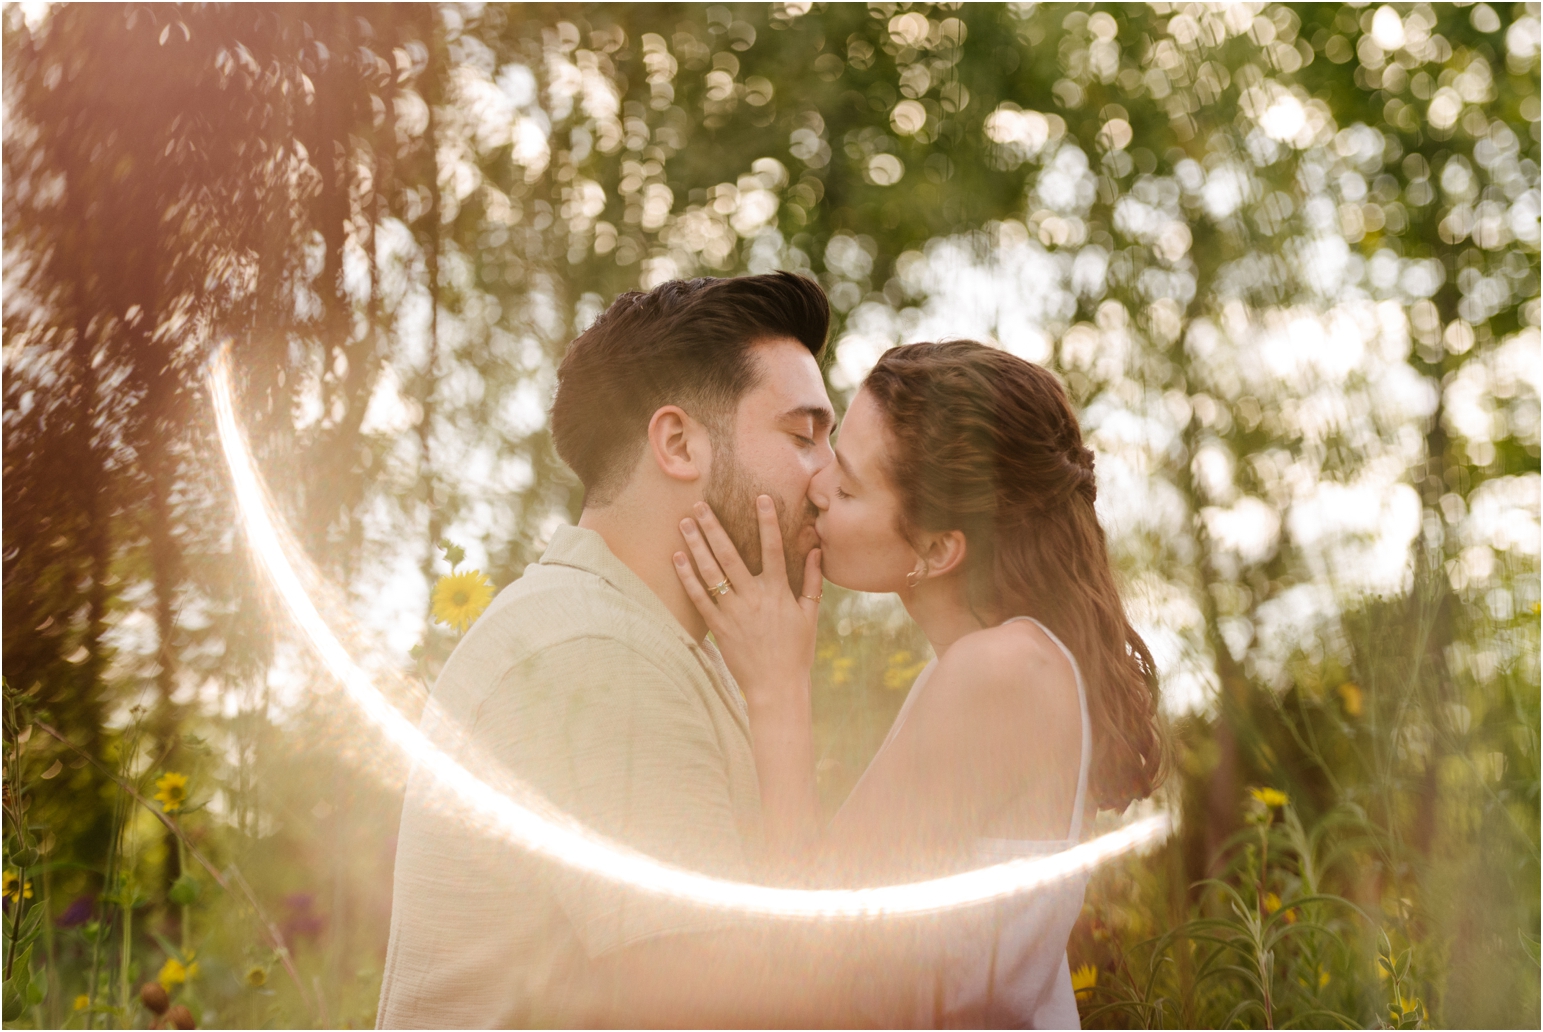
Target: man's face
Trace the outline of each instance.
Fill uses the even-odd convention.
[[[761,548],[754,498],[763,493],[773,498],[779,518],[789,582],[795,593],[801,593],[805,560],[818,541],[814,523],[819,511],[806,498],[812,477],[834,459],[829,440],[834,416],[816,360],[805,347],[790,338],[773,338],[757,344],[751,353],[761,382],[742,396],[733,421],[728,447],[715,447],[704,500],[710,505],[752,573],[761,573]]]

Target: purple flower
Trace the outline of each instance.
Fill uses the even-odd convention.
[[[72,928],[85,924],[93,915],[95,900],[94,896],[88,894],[77,897],[56,919],[56,925],[61,928]]]
[[[292,940],[303,937],[314,937],[319,935],[326,929],[326,918],[313,910],[316,901],[314,894],[307,892],[291,893],[284,898],[284,906],[289,912],[282,924],[282,930],[285,937]]]

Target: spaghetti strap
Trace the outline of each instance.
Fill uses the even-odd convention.
[[[1050,629],[1037,619],[1027,616],[1016,616],[1002,622],[1028,621],[1038,627],[1057,647],[1067,659],[1073,670],[1079,701],[1081,732],[1081,752],[1076,793],[1068,837],[1068,841],[1075,843],[1081,838],[1091,761],[1092,745],[1091,721],[1085,685],[1080,667],[1074,654]]]

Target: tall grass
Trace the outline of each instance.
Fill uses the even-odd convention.
[[[1088,1027],[1375,1027],[1536,1025],[1538,1021],[1538,622],[1531,573],[1518,571],[1513,606],[1439,593],[1424,579],[1407,598],[1367,602],[1345,616],[1342,650],[1302,649],[1285,690],[1251,682],[1240,707],[1238,792],[1224,828],[1214,809],[1218,715],[1194,713],[1173,722],[1173,774],[1160,801],[1181,815],[1181,832],[1151,855],[1129,858],[1096,874],[1069,950]],[[204,712],[174,742],[189,795],[174,809],[155,798],[169,748],[131,710],[100,756],[51,736],[48,716],[8,686],[5,693],[6,1027],[361,1027],[373,1024],[387,929],[401,767],[360,740],[349,717],[326,692],[284,716],[259,703],[233,713]],[[929,653],[917,631],[895,609],[837,591],[826,606],[816,673],[817,752],[822,798],[833,809],[856,782]],[[79,791],[109,795],[111,825],[85,834],[75,824]],[[1438,669],[1425,645],[1440,618],[1456,620]]]

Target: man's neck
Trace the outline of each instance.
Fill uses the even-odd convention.
[[[577,525],[598,533],[612,553],[626,566],[655,594],[688,634],[699,643],[705,638],[708,628],[682,586],[674,568],[673,554],[686,548],[677,523],[684,513],[677,515],[660,511],[667,507],[647,507],[618,503],[596,509],[584,508]]]

